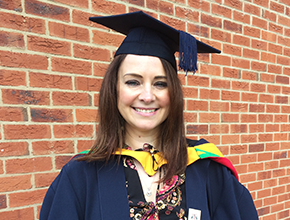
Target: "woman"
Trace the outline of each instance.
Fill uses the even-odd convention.
[[[43,203],[39,219],[109,219],[179,219],[212,220],[254,220],[258,219],[252,199],[247,189],[238,182],[236,172],[228,160],[224,158],[215,146],[203,140],[195,141],[185,139],[183,120],[183,99],[181,86],[177,76],[177,71],[174,52],[179,49],[180,59],[180,68],[186,71],[196,71],[196,52],[220,52],[214,48],[195,40],[192,36],[174,29],[142,12],[136,12],[123,15],[93,18],[90,19],[127,35],[117,52],[105,75],[100,92],[99,107],[99,115],[100,119],[96,142],[92,149],[70,161],[62,170],[49,189]]]

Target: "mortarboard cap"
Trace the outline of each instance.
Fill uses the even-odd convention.
[[[155,56],[169,61],[173,67],[177,70],[175,57],[174,54],[177,50],[179,53],[179,68],[185,71],[191,71],[195,72],[197,69],[197,53],[220,53],[220,51],[202,42],[197,40],[191,35],[185,32],[176,29],[156,19],[141,11],[111,16],[95,17],[89,17],[90,20],[112,29],[123,34],[127,35],[127,36],[119,47],[114,56],[121,54],[131,54]]]

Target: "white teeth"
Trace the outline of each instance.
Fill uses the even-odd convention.
[[[141,109],[135,108],[136,111],[144,113],[151,113],[155,111],[155,109]]]

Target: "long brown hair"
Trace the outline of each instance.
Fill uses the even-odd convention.
[[[84,160],[89,162],[99,160],[103,160],[107,162],[114,157],[114,152],[123,147],[125,134],[124,125],[125,121],[119,112],[117,105],[118,101],[117,87],[118,75],[118,70],[126,55],[118,55],[111,63],[106,71],[100,91],[99,100],[99,124],[95,143],[88,154],[78,159],[79,160]],[[170,100],[169,114],[167,118],[161,125],[158,144],[160,150],[167,162],[164,180],[171,178],[174,174],[181,174],[184,172],[187,165],[187,147],[184,130],[183,115],[183,95],[180,82],[178,78],[177,73],[170,63],[164,59],[160,59],[166,73]]]

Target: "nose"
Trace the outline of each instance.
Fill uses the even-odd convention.
[[[155,100],[155,96],[153,91],[151,85],[147,85],[149,86],[144,86],[141,91],[139,97],[140,100],[146,103],[149,103]]]

